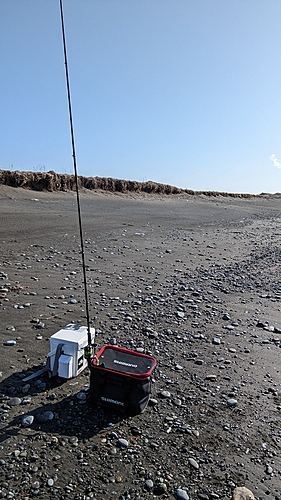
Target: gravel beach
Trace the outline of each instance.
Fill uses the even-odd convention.
[[[144,413],[131,417],[101,407],[95,408],[88,401],[89,377],[88,368],[74,380],[51,379],[45,374],[25,384],[24,378],[45,366],[50,336],[69,323],[86,325],[85,306],[75,194],[70,192],[40,192],[0,185],[0,300],[1,370],[0,498],[13,499],[142,500],[152,498],[192,500],[281,500],[281,386],[280,374],[281,344],[281,277],[281,197],[266,195],[247,199],[222,196],[123,194],[94,191],[81,193],[81,203],[91,323],[95,329],[98,348],[109,342],[155,356],[158,362],[153,378],[151,400]]]

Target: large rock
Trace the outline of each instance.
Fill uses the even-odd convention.
[[[253,493],[248,489],[245,487],[238,487],[234,489],[233,494],[233,500],[255,500]]]

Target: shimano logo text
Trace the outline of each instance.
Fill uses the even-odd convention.
[[[113,362],[117,364],[129,367],[137,368],[138,365],[136,364],[129,363],[122,361],[116,360],[116,358]]]
[[[101,400],[105,402],[115,404],[120,406],[124,406],[124,402],[119,401],[112,399],[101,396]]]

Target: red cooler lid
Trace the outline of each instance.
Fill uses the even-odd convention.
[[[158,363],[154,357],[134,351],[110,345],[104,345],[90,363],[92,368],[99,368],[124,374],[139,378],[145,378],[150,376]]]

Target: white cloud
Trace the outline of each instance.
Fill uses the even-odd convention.
[[[281,162],[277,159],[275,154],[273,154],[269,156],[269,159],[273,161],[273,163],[274,167],[279,168],[281,168]]]

